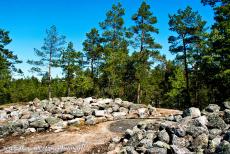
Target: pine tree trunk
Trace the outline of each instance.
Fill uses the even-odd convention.
[[[48,83],[49,81],[48,90],[48,97],[50,100],[51,96],[51,69],[52,55],[52,50],[50,50],[49,64],[49,68],[48,75],[49,80]],[[52,47],[51,46],[51,48],[52,48]]]
[[[141,91],[141,87],[140,83],[138,83],[137,94],[137,101],[138,105],[140,102],[140,97]]]
[[[188,70],[187,57],[187,53],[186,48],[185,41],[183,38],[183,47],[184,61],[185,72],[186,84],[186,96],[187,94],[186,99],[186,104],[187,102],[190,107],[191,105],[191,103],[189,91],[189,75]]]

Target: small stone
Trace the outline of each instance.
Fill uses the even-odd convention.
[[[84,112],[83,111],[79,109],[74,109],[76,110],[72,110],[71,114],[76,117],[83,117],[84,116]]]
[[[76,119],[68,120],[68,125],[83,125],[85,121],[83,118],[74,118]]]
[[[192,152],[190,152],[187,148],[183,147],[179,147],[176,145],[171,145],[171,147],[173,151],[173,153],[178,154],[192,154]]]
[[[125,119],[126,118],[126,114],[128,113],[122,112],[113,112],[112,115],[114,118],[114,120]]]
[[[211,139],[211,140],[218,136],[222,133],[222,130],[218,129],[210,129],[209,132],[209,139]]]
[[[85,123],[89,125],[92,125],[96,124],[96,120],[94,116],[90,115],[91,116],[87,116],[85,122]]]
[[[146,108],[139,108],[138,110],[138,114],[140,118],[147,118],[149,114],[148,113],[148,109]]]
[[[230,101],[226,101],[223,103],[225,108],[228,109],[230,109]]]
[[[170,149],[170,146],[166,143],[161,141],[158,141],[152,145],[154,146],[162,148]]]
[[[204,109],[208,112],[212,112],[216,113],[219,112],[220,108],[217,104],[210,104]]]
[[[27,128],[27,130],[25,131],[33,133],[37,131],[36,130],[35,128]]]
[[[199,109],[194,107],[190,107],[192,108],[189,108],[185,110],[184,109],[183,116],[183,117],[190,116],[192,118],[196,118],[201,116],[201,113]]]
[[[146,153],[151,154],[167,154],[167,149],[164,148],[154,147],[153,148],[147,149]]]
[[[198,136],[193,140],[192,146],[194,150],[207,148],[208,144],[208,135],[206,134],[202,134]]]
[[[170,139],[170,137],[168,133],[167,134],[166,130],[163,130],[159,132],[158,137],[160,141],[167,143],[169,143]]]
[[[95,110],[94,113],[95,116],[98,117],[104,117],[106,112],[105,110]]]
[[[36,128],[45,128],[49,127],[49,126],[44,119],[39,119],[37,120],[36,120],[30,123],[30,126]]]

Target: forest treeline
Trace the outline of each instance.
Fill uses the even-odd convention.
[[[203,5],[210,5],[213,9],[215,17],[215,23],[209,28],[197,11],[188,6],[187,8],[179,10],[173,14],[169,14],[169,29],[175,34],[167,38],[170,45],[169,50],[172,54],[176,55],[174,60],[167,60],[165,55],[162,55],[159,51],[162,47],[159,43],[155,42],[155,38],[160,31],[155,25],[157,20],[146,1],[142,3],[136,13],[135,12],[131,18],[134,24],[126,28],[124,19],[125,11],[121,3],[115,3],[112,7],[106,14],[105,20],[99,23],[100,29],[92,28],[86,35],[82,51],[76,51],[72,42],[66,42],[64,35],[59,34],[56,27],[52,26],[46,30],[46,35],[44,43],[40,49],[34,49],[37,59],[28,59],[27,63],[31,64],[31,73],[37,73],[42,76],[41,80],[33,76],[19,79],[14,79],[13,74],[17,73],[22,74],[23,72],[14,65],[22,63],[13,52],[7,49],[6,45],[12,41],[9,36],[9,32],[0,28],[0,103],[19,102],[23,102],[32,100],[36,97],[41,99],[55,97],[70,96],[85,97],[90,96],[101,97],[120,98],[138,103],[150,103],[156,106],[176,108],[182,108],[190,106],[202,107],[210,103],[220,103],[226,100],[230,99],[230,0],[202,0]],[[51,77],[53,67],[62,68],[63,78]]]

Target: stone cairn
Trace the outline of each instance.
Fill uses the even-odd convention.
[[[176,115],[167,117],[162,123],[158,123],[151,121],[145,121],[141,122],[136,126],[131,129],[127,129],[125,133],[122,137],[117,137],[112,139],[109,146],[109,150],[108,154],[118,153],[127,154],[136,154],[140,153],[147,154],[165,154],[169,153],[182,154],[199,153],[216,154],[230,154],[230,130],[229,126],[230,122],[230,102],[224,102],[223,107],[213,104],[208,105],[205,109],[201,111],[197,108],[192,107],[184,111],[182,115]]]
[[[14,136],[19,135],[43,131],[51,131],[58,132],[62,131],[70,125],[74,125],[77,126],[86,124],[87,125],[93,125],[102,122],[122,119],[131,118],[147,118],[158,116],[155,108],[150,105],[147,106],[143,104],[135,104],[127,101],[123,101],[119,98],[115,99],[94,99],[91,97],[85,98],[85,99],[73,97],[63,97],[59,99],[55,98],[48,100],[40,100],[36,98],[34,101],[30,102],[26,105],[13,106],[6,108],[0,110],[0,139],[10,135]]]

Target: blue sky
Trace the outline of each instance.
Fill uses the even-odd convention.
[[[118,2],[118,0],[2,0],[1,3],[0,24],[0,28],[10,31],[10,36],[13,40],[12,43],[7,46],[7,48],[13,51],[20,59],[25,62],[17,66],[23,70],[25,76],[32,76],[28,71],[31,66],[25,63],[29,59],[36,59],[33,48],[38,48],[39,50],[43,43],[43,40],[45,36],[45,30],[52,25],[56,25],[59,32],[67,37],[67,41],[72,41],[78,51],[82,49],[82,43],[85,38],[85,34],[90,31],[90,29],[94,27],[99,28],[98,23],[105,19],[105,13],[111,8],[112,4]],[[166,55],[168,59],[172,59],[173,57],[168,50],[169,45],[167,39],[170,34],[172,34],[168,29],[168,14],[173,14],[179,9],[183,9],[188,5],[192,7],[194,11],[198,11],[207,22],[207,26],[211,26],[213,23],[213,10],[208,6],[203,6],[200,2],[200,0],[146,0],[151,6],[151,10],[158,20],[158,22],[155,26],[159,29],[159,34],[155,36],[155,40],[163,46],[161,53]],[[126,14],[124,17],[127,28],[133,24],[130,18],[136,12],[142,1],[140,0],[120,0],[123,6],[126,10]],[[56,69],[52,71],[53,77],[57,76],[61,76],[60,70]]]

